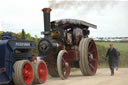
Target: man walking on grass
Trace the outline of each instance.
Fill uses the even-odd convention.
[[[117,52],[115,48],[114,49],[113,44],[108,45],[110,46],[110,47],[107,52],[106,54],[106,58],[107,56],[108,58],[109,67],[111,71],[111,76],[115,75],[114,74],[114,71],[115,61],[117,57]]]

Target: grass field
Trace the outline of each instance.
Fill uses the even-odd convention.
[[[105,55],[106,54],[106,49],[108,49],[109,48],[109,44],[112,43],[114,46],[120,52],[121,56],[120,56],[120,64],[119,63],[120,67],[128,67],[128,42],[96,42],[96,43],[98,46],[102,46],[105,47],[105,50],[103,50],[101,48],[99,49],[99,47],[97,47],[98,49],[100,50],[97,52],[101,55],[99,55],[99,62],[104,63],[106,67],[106,62],[105,61],[103,61],[103,58]],[[101,67],[105,66],[102,64]],[[100,49],[101,49],[101,50]],[[102,52],[102,53],[101,53]]]
[[[128,42],[95,42],[98,44],[105,46],[107,48],[108,48],[110,43],[112,43],[117,50],[125,52],[128,52]]]

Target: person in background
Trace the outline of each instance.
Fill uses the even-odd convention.
[[[111,71],[111,76],[115,75],[114,74],[115,61],[115,60],[117,57],[117,52],[115,48],[114,49],[113,44],[108,45],[110,46],[110,47],[107,52],[106,54],[106,58],[107,56],[108,58],[109,67]]]
[[[120,57],[120,53],[121,52],[117,51],[117,58],[115,59],[116,61],[115,62],[116,70],[118,70],[119,63]]]
[[[85,28],[84,27],[83,34],[85,38],[88,38],[88,36],[90,33],[89,29],[87,28],[89,27]]]

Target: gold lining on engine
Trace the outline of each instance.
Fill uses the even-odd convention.
[[[58,32],[52,32],[51,35],[52,38],[59,38],[60,36],[60,32],[56,31]]]

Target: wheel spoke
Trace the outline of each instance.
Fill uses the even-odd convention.
[[[89,52],[93,53],[96,52],[96,49],[94,49]]]
[[[89,58],[89,62],[91,63],[96,61],[96,59],[93,59]]]
[[[66,60],[65,62],[64,58],[62,58],[62,64],[65,68],[65,64]]]
[[[93,46],[93,42],[91,41],[88,48],[89,49]]]
[[[68,77],[69,76],[70,68],[70,64],[67,68],[66,72],[65,77]]]
[[[90,67],[94,70],[95,70],[95,67],[91,64],[89,64]]]
[[[96,62],[96,59],[91,59],[91,61]]]
[[[69,63],[63,58],[62,57],[63,62],[61,62],[65,65],[62,67],[63,74],[66,78],[69,74],[68,73],[69,69],[70,71],[69,64]],[[66,64],[68,63],[68,67]]]

